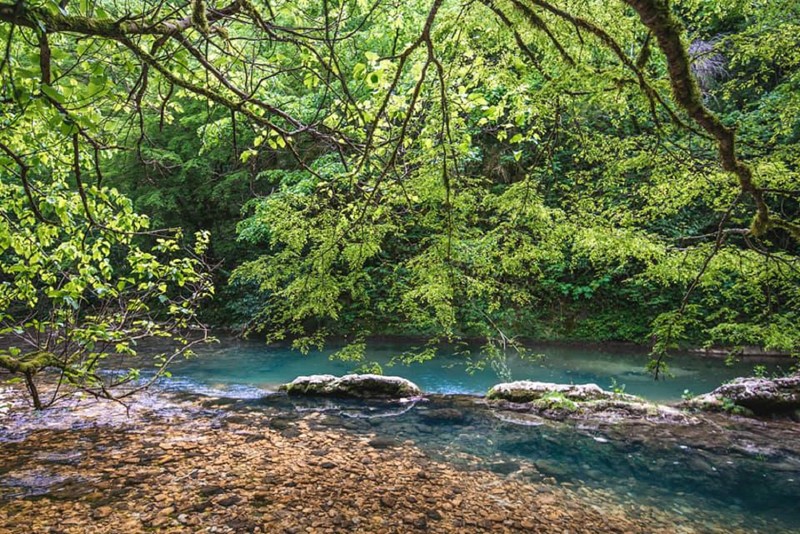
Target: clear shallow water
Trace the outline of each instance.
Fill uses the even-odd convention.
[[[679,401],[685,390],[698,394],[710,391],[724,382],[738,376],[752,374],[753,363],[739,363],[728,367],[723,360],[687,355],[672,357],[669,362],[672,378],[656,381],[644,370],[649,357],[645,351],[619,351],[583,348],[542,346],[531,349],[542,356],[531,361],[511,354],[499,365],[486,365],[484,369],[468,373],[466,356],[445,352],[432,361],[407,365],[400,363],[391,364],[392,359],[408,350],[411,346],[395,343],[369,344],[367,359],[381,363],[385,375],[399,375],[417,383],[426,393],[483,395],[495,383],[512,380],[532,380],[561,383],[595,383],[608,390],[615,384],[626,392],[657,401]],[[224,340],[220,343],[201,348],[198,358],[176,363],[171,369],[174,377],[168,387],[247,397],[261,395],[265,391],[275,391],[279,385],[302,375],[317,374],[341,375],[351,371],[358,365],[351,362],[334,361],[329,358],[332,351],[311,353],[305,356],[288,348],[270,347],[255,341]]]
[[[647,353],[563,347],[538,347],[544,358],[530,362],[511,356],[499,367],[465,373],[464,357],[448,354],[422,364],[387,366],[391,360],[409,347],[390,343],[373,346],[367,356],[383,365],[385,374],[405,376],[433,395],[424,401],[412,404],[301,400],[268,393],[299,375],[328,373],[340,375],[351,371],[356,364],[329,360],[329,352],[303,356],[288,349],[269,347],[257,342],[227,341],[204,349],[199,357],[172,367],[174,377],[164,384],[168,389],[225,397],[221,402],[232,410],[259,410],[283,432],[294,420],[311,415],[319,428],[332,427],[381,437],[397,443],[410,439],[432,457],[461,466],[464,470],[489,469],[506,476],[603,491],[622,502],[650,506],[699,521],[699,531],[743,528],[754,531],[800,532],[800,430],[797,423],[749,421],[716,415],[697,425],[637,423],[557,423],[490,409],[477,398],[462,395],[482,394],[499,381],[527,379],[566,383],[596,383],[604,388],[625,385],[625,391],[659,401],[678,401],[684,390],[703,393],[734,377],[752,373],[752,362],[726,366],[723,361],[687,355],[671,358],[672,379],[656,382],[643,370],[648,358]]]
[[[467,471],[484,468],[505,476],[540,483],[601,490],[616,502],[650,506],[665,512],[691,518],[698,530],[722,532],[735,528],[755,531],[800,532],[800,446],[794,422],[777,422],[770,426],[721,416],[696,425],[650,424],[555,423],[551,421],[527,421],[518,414],[495,410],[471,396],[433,396],[416,403],[297,399],[278,394],[255,399],[232,400],[231,409],[256,410],[272,417],[269,424],[282,431],[291,431],[292,421],[311,416],[312,428],[342,428],[352,432],[384,438],[388,446],[400,446],[409,439],[435,459],[450,462]]]

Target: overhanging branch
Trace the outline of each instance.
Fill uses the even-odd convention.
[[[757,210],[750,229],[753,235],[761,235],[773,228],[785,229],[795,240],[800,241],[800,225],[782,219],[772,214],[764,198],[764,191],[756,185],[752,170],[748,164],[738,159],[736,151],[736,127],[727,127],[704,105],[699,87],[691,71],[691,61],[682,39],[683,26],[672,13],[667,0],[625,0],[638,14],[642,22],[656,38],[659,47],[666,56],[671,86],[675,100],[693,120],[715,139],[723,169],[734,174],[738,179],[741,189],[753,199]]]

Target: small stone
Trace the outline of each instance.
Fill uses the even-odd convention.
[[[171,520],[168,516],[158,516],[149,523],[153,527],[160,527],[166,524]]]
[[[234,495],[224,497],[216,501],[216,505],[217,504],[224,507],[229,507],[235,505],[241,501],[241,497]]]
[[[107,517],[112,514],[113,510],[110,506],[102,506],[92,511],[92,519],[103,519]]]
[[[380,449],[384,449],[398,446],[399,444],[396,439],[391,438],[379,437],[375,437],[367,443],[374,448]]]
[[[218,486],[212,486],[204,486],[199,489],[200,494],[207,497],[217,495],[223,493],[224,489]]]
[[[175,508],[173,506],[169,506],[160,510],[157,515],[160,516],[168,516],[174,513],[175,512]]]
[[[426,514],[428,518],[435,520],[441,520],[443,517],[441,513],[438,510],[434,509],[429,509]]]

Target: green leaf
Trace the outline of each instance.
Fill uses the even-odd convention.
[[[60,104],[65,104],[65,99],[62,94],[52,87],[46,84],[40,84],[40,88],[43,93],[48,97],[56,102]]]

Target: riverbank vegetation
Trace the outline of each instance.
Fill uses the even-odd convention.
[[[351,339],[342,357],[361,358],[368,334],[421,335],[432,342],[415,357],[430,357],[437,342],[481,337],[489,352],[511,346],[520,338],[632,341],[653,346],[655,376],[664,370],[664,354],[682,345],[758,346],[796,355],[800,349],[800,43],[800,7],[795,1],[602,1],[480,0],[230,2],[96,1],[0,1],[0,203],[0,318],[3,335],[18,338],[0,352],[0,366],[28,380],[43,367],[55,367],[73,384],[105,396],[109,378],[96,372],[106,355],[135,353],[135,343],[152,336],[186,338],[188,331],[210,323],[308,349],[336,336]]]

